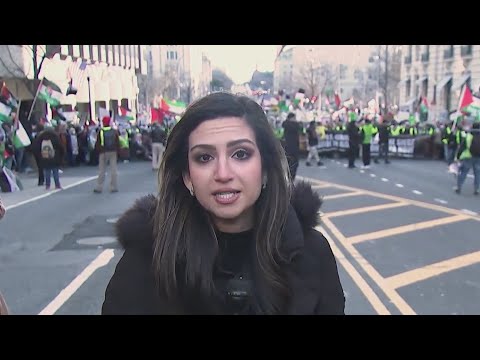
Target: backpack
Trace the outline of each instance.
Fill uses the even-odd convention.
[[[470,152],[473,158],[474,157],[480,157],[480,134],[476,133],[478,134],[474,134],[470,148]]]
[[[42,140],[41,147],[41,157],[44,159],[53,159],[55,156],[55,150],[53,146],[52,141],[49,139],[44,139],[46,140]]]
[[[116,135],[115,130],[111,129],[106,131],[102,130],[103,134],[103,146],[105,151],[115,151],[118,149],[116,148],[115,135]]]

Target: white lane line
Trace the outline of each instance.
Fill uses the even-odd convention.
[[[381,178],[381,181],[385,182],[389,182],[389,179],[385,178]]]
[[[415,190],[411,191],[415,194],[420,195],[424,194],[423,193],[417,190]]]
[[[474,175],[472,174],[467,174],[467,177],[472,178],[474,178]]]
[[[52,190],[52,191],[20,202],[6,207],[7,210],[9,210],[20,206],[31,202],[36,201],[49,196],[57,192],[61,191],[63,190]],[[96,179],[98,176],[93,176],[76,182],[64,187],[63,189],[65,190],[92,180]]]
[[[110,260],[114,257],[114,249],[107,249],[102,252],[65,288],[58,294],[56,298],[49,303],[38,315],[52,315],[71,297],[92,274],[99,268],[104,266],[108,264]]]
[[[479,214],[475,212],[467,209],[462,209],[461,211],[465,213],[465,214],[474,215],[472,216],[476,216]]]
[[[360,170],[360,173],[365,173],[365,171],[364,170]]]
[[[344,167],[348,167],[348,164],[343,164]]]
[[[377,176],[374,174],[370,174],[371,177],[374,178]]]
[[[442,204],[448,204],[448,201],[442,199],[436,198],[433,200],[435,201]]]
[[[394,185],[398,187],[400,188],[403,188],[405,186],[403,185],[398,183]]]

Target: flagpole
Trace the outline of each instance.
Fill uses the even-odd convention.
[[[15,131],[18,130],[18,126],[19,116],[20,108],[22,100],[19,100],[18,103],[18,105],[14,121],[14,127]]]
[[[34,107],[35,104],[41,87],[43,83],[44,78],[42,78],[37,89],[35,96],[33,100],[32,105],[29,112],[27,119],[27,122],[29,122],[33,111]]]
[[[459,102],[457,108],[457,112],[460,112],[460,107],[464,97],[467,85],[466,83],[463,87],[463,88],[460,95]],[[457,119],[455,119],[453,126],[451,131],[454,131],[456,129],[457,125]]]

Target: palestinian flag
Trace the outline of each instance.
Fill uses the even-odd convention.
[[[288,105],[287,105],[285,100],[280,100],[282,101],[279,101],[278,105],[280,113],[281,112],[288,112],[289,110],[289,109]]]
[[[58,107],[61,103],[63,95],[59,87],[50,81],[46,81],[46,79],[44,79],[39,90],[38,98],[48,103],[53,107]]]
[[[341,99],[338,93],[336,92],[335,91],[334,97],[335,101],[336,109],[339,110],[341,106]]]
[[[2,102],[0,102],[0,123],[5,122],[10,122],[11,120],[10,115],[13,109]]]
[[[420,113],[424,114],[429,112],[428,111],[429,106],[427,98],[424,96],[421,97],[420,108]]]
[[[6,85],[4,83],[0,91],[0,101],[15,110],[18,108],[19,103],[18,101],[8,89]]]
[[[170,100],[166,99],[162,99],[162,101],[161,108],[165,111],[167,111],[176,114],[181,114],[185,111],[186,107],[186,104],[180,101]]]
[[[119,107],[119,111],[121,115],[121,116],[125,117],[128,121],[133,121],[134,119],[134,117],[133,112],[125,108],[121,107]]]
[[[468,114],[475,117],[476,119],[480,119],[480,98],[473,96],[469,87],[468,86],[464,86],[462,93],[460,97],[458,111],[464,114]]]

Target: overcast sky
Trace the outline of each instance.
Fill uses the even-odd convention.
[[[257,67],[259,71],[273,71],[276,54],[277,45],[193,45],[190,50],[197,53],[201,52],[205,53],[212,63],[212,67],[217,67],[223,69],[230,78],[237,84],[250,81],[252,74]]]

